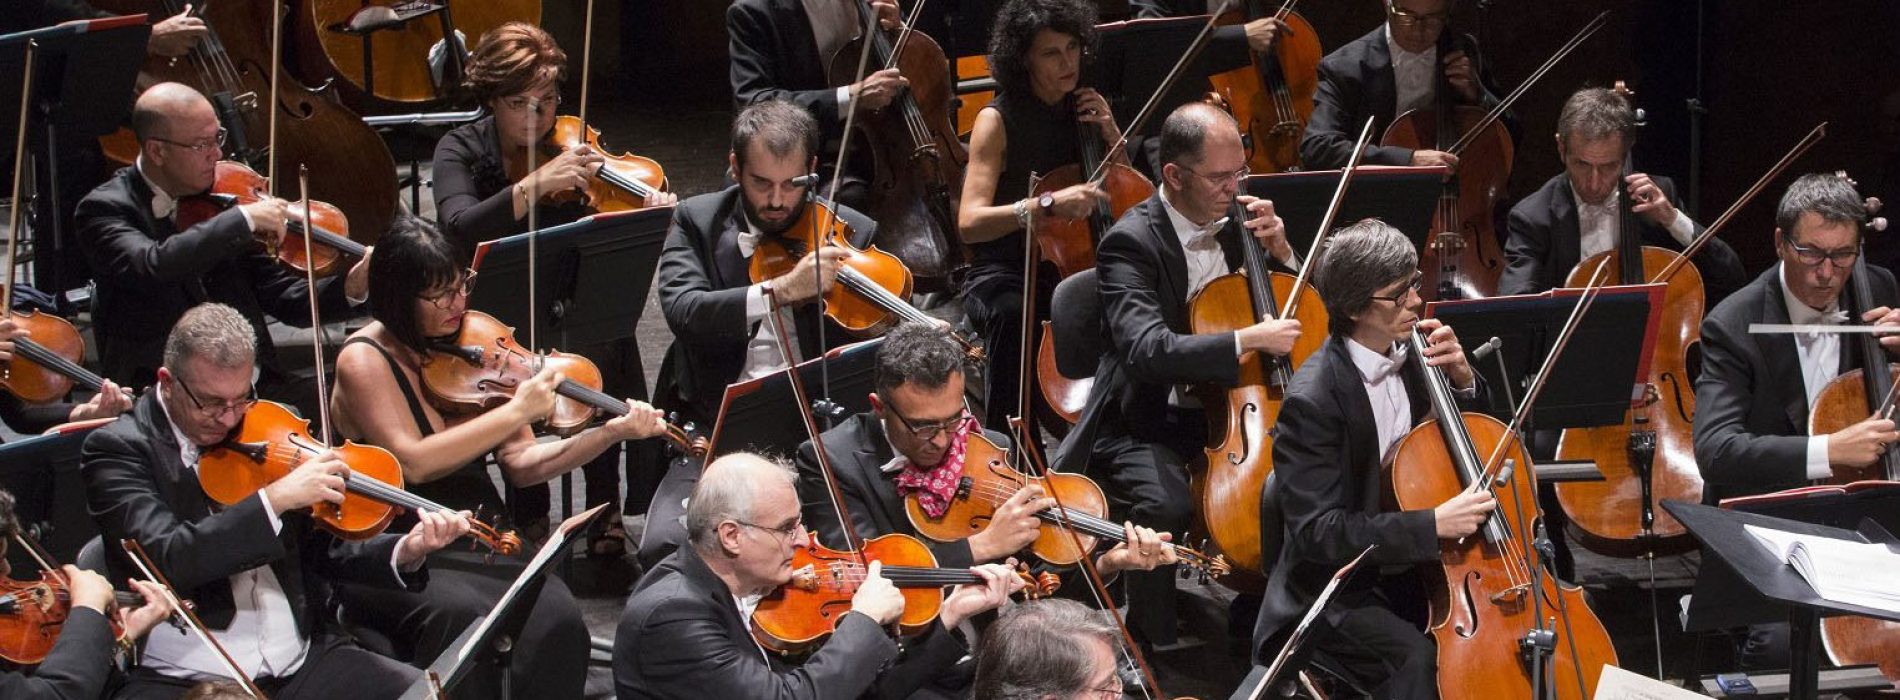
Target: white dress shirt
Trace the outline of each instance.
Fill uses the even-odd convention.
[[[1225,216],[1204,225],[1195,224],[1172,205],[1164,187],[1159,190],[1160,199],[1183,251],[1188,275],[1188,287],[1184,301],[1191,303],[1195,296],[1209,283],[1230,272],[1225,255],[1217,237],[1219,232],[1230,220]],[[1193,396],[1189,385],[1177,385],[1170,391],[1169,402],[1172,406],[1187,408],[1200,408],[1200,401]],[[1243,354],[1238,335],[1234,334],[1235,357]],[[1290,267],[1296,266],[1295,261],[1281,260]]]
[[[1438,62],[1435,46],[1419,53],[1407,52],[1395,42],[1389,24],[1384,27],[1385,38],[1392,60],[1396,92],[1395,117],[1412,110],[1432,107],[1437,81],[1436,71]]]
[[[1586,259],[1594,255],[1614,249],[1617,242],[1618,212],[1620,191],[1613,191],[1603,204],[1590,204],[1583,201],[1572,187],[1573,200],[1578,212],[1580,235],[1580,259]],[[1667,228],[1672,237],[1680,244],[1686,247],[1694,238],[1694,222],[1678,208],[1675,218]]]
[[[754,328],[754,332],[747,344],[745,358],[739,377],[740,381],[755,379],[787,368],[777,338],[775,324],[765,322],[772,306],[771,300],[767,298],[762,282],[748,287],[746,298],[746,323]],[[750,258],[762,234],[747,216],[743,218],[747,229],[738,233],[737,246],[742,257]],[[781,308],[777,311],[789,336],[789,345],[795,358],[799,355],[796,324],[789,308]]]
[[[1375,418],[1381,462],[1389,458],[1392,447],[1413,428],[1413,419],[1408,392],[1400,372],[1406,359],[1406,348],[1395,344],[1385,355],[1373,350],[1356,341],[1347,340],[1348,353],[1360,375]]]
[[[1831,333],[1798,333],[1794,338],[1800,362],[1808,405],[1810,409],[1824,387],[1838,375],[1841,348],[1840,335]],[[1796,298],[1789,290],[1785,265],[1778,264],[1783,298],[1792,324],[1814,324],[1837,325],[1846,322],[1846,313],[1839,309],[1838,303],[1832,301],[1826,310],[1816,310]],[[1831,476],[1832,472],[1828,457],[1829,439],[1828,435],[1816,435],[1808,438],[1806,454],[1806,471],[1808,479],[1822,479]]]

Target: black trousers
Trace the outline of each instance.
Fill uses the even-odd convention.
[[[425,590],[415,593],[350,585],[336,587],[348,620],[353,624],[376,631],[392,642],[394,655],[420,667],[428,666],[476,619],[490,612],[521,569],[520,560],[499,557],[488,564],[480,554],[462,551],[442,551],[429,556],[430,580]],[[590,636],[571,592],[561,578],[548,576],[516,643],[511,665],[513,698],[583,698]],[[474,699],[500,698],[501,672],[494,664],[485,664],[453,688],[452,697]]]
[[[1331,628],[1314,636],[1314,647],[1361,686],[1372,689],[1372,697],[1405,700],[1438,698],[1437,684],[1436,645],[1418,627],[1377,602],[1376,596],[1361,604],[1337,607],[1334,613],[1324,616]]]
[[[284,678],[259,678],[255,682],[267,696],[278,700],[346,698],[350,700],[392,700],[399,697],[423,675],[417,668],[363,649],[344,639],[336,637],[322,637],[313,641],[304,663],[296,673]],[[111,696],[120,700],[171,700],[181,697],[194,686],[196,682],[163,676],[144,668],[136,668],[128,675],[124,684]]]
[[[987,359],[984,366],[985,394],[983,424],[998,429],[1009,424],[1007,419],[1020,413],[1019,393],[1022,340],[1022,311],[1024,280],[1020,265],[1010,266],[994,263],[976,263],[970,269],[962,289],[964,308],[971,323],[983,339]],[[1037,320],[1049,319],[1049,299],[1055,285],[1053,269],[1048,274],[1038,273],[1038,293]],[[1033,353],[1039,341],[1039,331],[1030,338],[1029,351]],[[1032,395],[1040,403],[1040,391]]]
[[[1124,434],[1096,439],[1089,472],[1098,478],[1108,499],[1111,518],[1174,534],[1176,541],[1183,541],[1196,513],[1188,478],[1188,465],[1204,459],[1202,442],[1206,434],[1204,415],[1197,411],[1170,411],[1166,433],[1171,438],[1165,442],[1146,441]],[[1135,634],[1152,644],[1167,645],[1177,641],[1175,601],[1176,567],[1166,565],[1151,572],[1128,572],[1123,574],[1128,608],[1128,623]]]

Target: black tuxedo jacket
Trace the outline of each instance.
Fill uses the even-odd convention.
[[[1804,379],[1794,336],[1787,334],[1749,334],[1750,323],[1790,323],[1778,266],[1773,266],[1714,308],[1701,325],[1703,369],[1696,383],[1696,409],[1694,425],[1694,451],[1704,482],[1704,502],[1712,504],[1724,498],[1758,494],[1807,485],[1806,462],[1809,411]],[[1868,266],[1870,288],[1875,305],[1900,306],[1894,275],[1882,267]],[[1853,336],[1842,336],[1839,368],[1842,372],[1862,366]],[[1850,312],[1850,320],[1858,317],[1845,290],[1839,303]]]
[[[827,143],[841,136],[843,131],[842,111],[836,98],[836,87],[830,86],[827,73],[832,56],[819,56],[813,28],[800,0],[735,0],[725,13],[729,36],[730,80],[736,109],[770,99],[785,99],[807,110],[819,122],[821,141]]]
[[[199,483],[196,471],[184,464],[171,425],[158,402],[158,391],[147,391],[134,405],[133,410],[87,436],[82,449],[82,469],[91,513],[105,541],[111,579],[120,581],[143,576],[116,542],[125,538],[137,539],[183,598],[195,601],[198,615],[213,629],[227,629],[235,611],[228,577],[267,563],[283,587],[301,632],[307,639],[320,630],[328,583],[336,580],[419,592],[427,580],[427,567],[398,577],[391,562],[399,536],[390,532],[361,542],[343,542],[316,528],[307,513],[294,511],[281,516],[282,530],[274,533],[261,499],[256,493],[233,505],[216,510]]]
[[[1580,222],[1573,189],[1567,176],[1561,173],[1546,181],[1539,189],[1514,205],[1509,214],[1504,249],[1508,263],[1499,282],[1499,295],[1532,294],[1562,286],[1570,272],[1580,261]],[[1702,276],[1709,298],[1705,301],[1712,307],[1747,282],[1739,258],[1724,241],[1712,239],[1692,260]],[[1666,230],[1640,218],[1643,245],[1680,252],[1683,246]],[[1680,206],[1680,201],[1672,179],[1655,175],[1654,180],[1671,203]],[[1699,235],[1705,226],[1697,222],[1695,230]]]
[[[746,289],[752,284],[748,272],[748,259],[740,255],[736,237],[745,227],[741,191],[737,185],[681,201],[676,208],[659,264],[657,285],[661,310],[675,338],[661,370],[655,402],[665,408],[690,411],[698,419],[709,423],[717,417],[725,387],[736,379],[744,366],[746,346],[756,327],[746,321]],[[807,360],[818,355],[814,304],[800,305],[794,312],[801,356]],[[854,229],[854,246],[865,247],[875,233],[875,224],[855,210],[838,206],[839,216]],[[825,337],[829,346],[843,345],[853,340],[841,327],[826,321]]]
[[[151,207],[153,193],[135,166],[124,168],[80,201],[75,216],[79,240],[98,285],[93,313],[103,375],[129,387],[150,385],[162,360],[163,343],[175,322],[191,307],[210,300],[231,305],[250,321],[257,333],[259,365],[276,371],[275,352],[263,315],[267,313],[290,326],[309,327],[309,290],[302,276],[279,264],[257,244],[242,215],[234,208],[180,232],[169,219],[154,216]],[[318,281],[319,312],[333,318],[349,312],[340,278]]]
[[[1303,615],[1337,570],[1371,544],[1379,545],[1361,566],[1372,568],[1436,561],[1439,553],[1432,511],[1390,512],[1383,507],[1386,486],[1376,421],[1362,379],[1347,349],[1348,339],[1334,335],[1298,369],[1286,393],[1274,428],[1273,461],[1284,530],[1284,545],[1270,572],[1268,585],[1252,639],[1256,653]],[[1414,425],[1432,416],[1420,365],[1414,355],[1401,372],[1410,399]],[[1340,594],[1346,604],[1378,584],[1378,576],[1360,572]]]
[[[30,674],[0,670],[0,696],[12,700],[79,700],[106,697],[105,691],[113,673],[114,639],[105,616],[88,608],[74,608],[64,624],[55,643],[45,659]]]
[[[908,645],[900,660],[900,648],[873,620],[859,613],[838,616],[834,634],[802,664],[792,665],[782,657],[762,652],[752,637],[749,620],[742,619],[728,587],[709,569],[692,546],[682,546],[644,575],[629,598],[615,636],[614,671],[616,696],[621,699],[827,699],[847,700],[860,697],[906,698],[931,676],[954,665],[968,649],[952,634],[938,625]]]
[[[1161,441],[1167,429],[1163,421],[1172,385],[1206,383],[1229,386],[1238,380],[1239,365],[1233,333],[1192,335],[1186,294],[1190,283],[1183,249],[1158,193],[1129,210],[1103,237],[1097,251],[1097,271],[1101,296],[1104,357],[1099,361],[1089,399],[1076,427],[1062,442],[1053,460],[1059,471],[1082,472],[1095,446],[1125,434],[1149,441]],[[1217,234],[1230,270],[1241,269],[1243,232],[1237,217]],[[1270,258],[1269,267],[1285,269]]]
[[[1344,166],[1349,159],[1360,130],[1368,116],[1374,117],[1373,138],[1361,160],[1362,164],[1410,165],[1412,149],[1377,145],[1381,136],[1397,116],[1397,91],[1391,56],[1382,24],[1365,35],[1340,47],[1323,58],[1318,67],[1318,85],[1311,114],[1301,144],[1303,167],[1309,170],[1336,169]],[[1499,102],[1488,76],[1480,73],[1481,97],[1479,106],[1488,109]],[[1508,112],[1504,119],[1506,126],[1516,133],[1515,119]]]

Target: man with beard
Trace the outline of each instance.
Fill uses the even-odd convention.
[[[654,404],[701,425],[713,424],[726,385],[763,376],[786,367],[769,313],[779,313],[797,360],[811,359],[828,348],[819,348],[818,308],[810,305],[830,289],[847,251],[827,246],[804,254],[790,272],[771,279],[753,281],[748,266],[759,242],[790,234],[816,196],[801,178],[815,169],[819,130],[811,114],[789,101],[768,100],[745,107],[734,120],[729,165],[735,186],[681,201],[676,209],[659,265],[657,284],[662,312],[675,339],[661,368]],[[641,561],[651,565],[684,539],[677,517],[699,471],[698,464],[677,461],[656,493],[641,547]],[[875,223],[854,209],[826,203],[853,232],[851,243],[862,248],[872,239]],[[822,336],[833,345],[852,340],[841,327],[828,321]]]

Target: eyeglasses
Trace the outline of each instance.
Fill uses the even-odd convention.
[[[1790,239],[1784,239],[1797,258],[1804,264],[1811,266],[1819,265],[1824,261],[1830,262],[1838,269],[1844,269],[1852,267],[1860,253],[1858,246],[1851,246],[1834,250],[1825,250],[1815,247],[1805,246],[1795,243]]]
[[[421,296],[421,298],[441,310],[447,310],[451,301],[455,298],[465,298],[472,294],[477,276],[477,272],[471,269],[466,269],[458,287],[437,294]]]
[[[541,111],[543,109],[553,109],[562,104],[562,98],[558,95],[547,97],[532,97],[523,95],[506,98],[502,100],[503,105],[514,111],[519,112]]]
[[[205,417],[210,418],[220,417],[228,412],[232,412],[240,414],[246,412],[258,402],[258,398],[255,384],[252,385],[244,398],[233,401],[208,404],[200,400],[185,382],[181,378],[174,376],[174,383],[182,390],[198,412]]]
[[[1423,273],[1416,270],[1405,290],[1395,295],[1386,296],[1382,295],[1371,295],[1369,299],[1377,301],[1384,301],[1400,306],[1409,296],[1422,288]]]
[[[973,416],[965,407],[957,417],[945,420],[919,424],[906,419],[885,401],[885,410],[896,419],[902,427],[910,433],[913,438],[920,441],[929,441],[934,439],[944,431],[955,429],[964,421],[969,419]]]
[[[805,525],[801,519],[795,520],[789,525],[778,527],[769,527],[737,519],[733,521],[740,525],[771,533],[778,539],[782,541],[789,537],[795,537],[805,532]]]
[[[1192,169],[1184,169],[1207,182],[1211,187],[1220,188],[1230,184],[1237,185],[1251,174],[1249,167],[1243,167],[1230,173],[1217,173],[1212,175],[1204,174]]]
[[[1091,696],[1101,700],[1119,700],[1124,697],[1124,686],[1119,676],[1112,676],[1108,685],[1092,687],[1090,689]]]
[[[1395,3],[1390,3],[1387,8],[1391,23],[1395,26],[1408,28],[1422,25],[1426,25],[1436,28],[1442,28],[1448,22],[1449,12],[1442,12],[1426,14],[1415,12],[1398,7]]]
[[[217,149],[221,151],[227,140],[228,132],[226,128],[219,126],[214,139],[190,144],[159,137],[151,137],[151,140],[167,144],[190,151],[195,155],[211,149]]]

